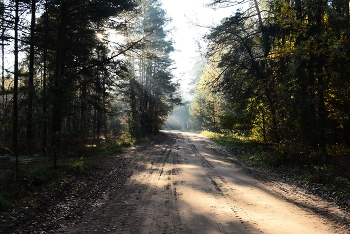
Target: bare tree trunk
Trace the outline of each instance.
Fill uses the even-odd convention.
[[[44,42],[43,61],[43,77],[42,86],[43,104],[43,108],[42,110],[45,115],[47,112],[47,105],[46,96],[45,98],[46,93],[47,77],[48,77],[47,70],[47,57],[48,53],[47,44],[46,40]],[[43,122],[43,127],[42,131],[43,133],[42,137],[43,149],[44,153],[46,151],[47,143],[47,138],[48,122],[46,117]],[[48,20],[48,4],[47,0],[45,2],[45,27],[44,32],[45,38],[47,38],[48,31],[49,29]]]
[[[1,47],[2,59],[2,72],[1,70],[2,76],[2,113],[1,113],[4,120],[5,115],[5,111],[7,100],[5,92],[5,50],[4,52],[5,46],[5,41],[4,36],[5,38],[5,32],[4,25],[2,25],[2,43]],[[6,130],[4,123],[2,126],[2,138],[6,139],[5,138],[5,134]]]
[[[13,111],[12,134],[13,152],[15,153],[16,159],[16,178],[18,182],[19,180],[19,161],[18,152],[19,154],[18,147],[18,91],[19,69],[19,61],[18,63],[19,57],[18,36],[19,14],[19,0],[15,0],[15,19],[14,30],[15,34],[14,39],[14,53],[15,57],[14,66],[14,77],[13,98]]]
[[[63,111],[64,99],[63,101],[64,95],[64,84],[63,80],[65,75],[65,53],[66,47],[65,43],[66,39],[66,21],[65,16],[67,12],[66,5],[66,1],[62,1],[61,4],[60,15],[59,17],[60,23],[58,31],[56,55],[55,67],[54,78],[53,84],[56,90],[53,95],[52,112],[52,119],[51,132],[52,136],[51,143],[53,148],[54,156],[54,167],[56,168],[58,167],[57,162],[58,157],[57,152],[59,145],[60,139],[60,135],[62,128]]]
[[[254,4],[257,12],[259,22],[259,26],[262,27],[263,25],[261,14],[257,0],[254,0]]]
[[[30,44],[29,67],[28,88],[28,101],[27,122],[27,133],[26,137],[29,148],[29,152],[31,155],[32,151],[32,141],[33,136],[32,132],[33,120],[33,110],[34,88],[34,61],[35,57],[34,52],[34,45],[35,29],[36,15],[35,17],[36,7],[36,0],[32,0],[31,7],[32,14],[31,17]]]

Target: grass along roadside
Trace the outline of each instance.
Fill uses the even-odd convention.
[[[262,143],[250,138],[233,135],[228,135],[204,131],[202,134],[217,143],[224,146],[240,160],[251,166],[263,168],[271,171],[290,183],[293,183],[306,189],[314,194],[316,194],[330,201],[335,202],[344,209],[349,210],[350,204],[350,169],[348,174],[338,170],[336,165],[328,164],[330,165],[304,164],[293,163],[292,156],[285,152],[285,154],[281,154],[277,146]]]

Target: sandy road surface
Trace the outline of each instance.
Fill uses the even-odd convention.
[[[167,132],[159,137],[143,145],[128,149],[123,153],[109,157],[102,161],[92,162],[89,173],[63,181],[58,189],[60,194],[44,196],[44,206],[40,206],[36,209],[15,209],[8,214],[1,216],[0,233],[19,233],[32,234],[41,233],[111,233],[132,234],[153,233],[151,234],[186,233],[210,234],[219,233],[243,233],[254,234],[258,233],[277,234],[319,234],[350,233],[349,224],[349,214],[338,209],[336,205],[325,201],[295,186],[288,184],[268,173],[256,170],[240,164],[236,159],[217,151],[219,147],[200,134],[177,132]],[[11,220],[13,228],[2,232],[4,221]]]
[[[311,212],[309,206],[318,205],[323,201],[304,193],[285,190],[292,190],[287,187],[283,189],[273,183],[261,183],[228,157],[218,152],[208,139],[199,134],[178,132],[168,132],[166,136],[148,146],[140,147],[134,150],[128,155],[133,171],[122,190],[116,190],[117,184],[101,194],[97,200],[81,214],[81,218],[77,221],[67,221],[60,224],[61,228],[55,231],[59,233],[199,233],[242,233],[311,234],[350,233],[345,226],[336,226],[324,216]],[[343,213],[325,202],[326,212],[333,212],[333,216],[342,217]],[[303,208],[287,201],[297,199]],[[284,198],[275,194],[279,191],[285,191],[284,195],[280,193]],[[290,199],[288,193],[295,197],[297,193],[297,198]]]

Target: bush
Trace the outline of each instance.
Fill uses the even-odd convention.
[[[85,164],[83,160],[83,158],[79,159],[81,160],[71,160],[71,162],[66,164],[62,166],[63,174],[76,174],[74,175],[85,173],[88,169]]]

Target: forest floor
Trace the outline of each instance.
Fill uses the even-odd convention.
[[[35,208],[18,207],[1,216],[0,225],[12,222],[12,228],[6,230],[0,228],[0,233],[202,233],[284,233],[306,233],[311,234],[350,233],[350,215],[341,209],[334,203],[328,202],[295,185],[287,183],[277,176],[268,172],[247,166],[231,155],[221,150],[219,146],[200,134],[170,131],[147,143],[127,149],[120,153],[97,162],[91,162],[89,172],[62,182],[59,189],[60,193],[47,194],[45,205]]]

